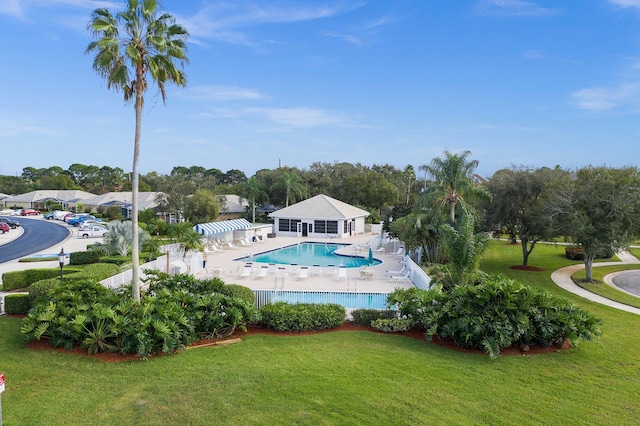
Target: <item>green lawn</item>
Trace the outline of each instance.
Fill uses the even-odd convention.
[[[529,264],[544,268],[545,272],[525,272],[508,269],[521,263],[519,247],[495,242],[481,266],[486,272],[498,272],[564,296],[602,318],[603,336],[596,341],[582,343],[575,349],[546,355],[502,357],[493,362],[487,356],[459,353],[405,337],[357,332],[328,333],[309,336],[249,336],[236,345],[188,350],[175,356],[155,357],[146,362],[107,363],[63,353],[33,351],[23,348],[19,334],[20,319],[0,318],[0,370],[6,374],[6,390],[2,397],[4,425],[133,424],[157,425],[244,424],[546,424],[638,424],[640,385],[640,317],[588,302],[556,287],[549,279],[552,270],[574,263],[564,259],[564,247],[540,246],[533,251]]]
[[[586,274],[584,270],[580,270],[572,275],[573,280],[579,283],[580,286],[594,293],[615,301],[631,306],[640,308],[640,297],[630,295],[604,283],[604,277],[609,274],[616,272],[627,270],[633,270],[640,269],[640,264],[598,267],[593,269],[593,279],[597,281],[596,283],[588,283],[582,282],[586,278]]]

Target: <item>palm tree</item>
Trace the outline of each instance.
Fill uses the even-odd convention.
[[[276,180],[273,186],[278,189],[282,189],[285,191],[286,199],[286,203],[285,207],[289,207],[289,200],[294,203],[298,200],[305,198],[307,194],[307,190],[301,177],[295,173],[283,172]]]
[[[256,203],[259,202],[264,202],[268,200],[268,196],[264,188],[264,184],[255,177],[257,176],[251,176],[243,186],[243,197],[249,200],[252,210],[252,223],[255,223]]]
[[[473,173],[478,165],[478,160],[466,161],[471,153],[470,151],[464,151],[460,154],[452,154],[448,151],[444,151],[444,158],[434,158],[430,164],[420,166],[420,169],[429,173],[434,180],[428,183],[421,201],[423,206],[428,206],[434,203],[439,205],[448,206],[451,223],[455,222],[455,209],[457,204],[465,205],[465,198],[469,196],[479,196],[482,198],[490,199],[490,195],[487,189],[475,183],[472,178]]]
[[[159,14],[158,4],[157,0],[126,0],[126,10],[113,15],[105,8],[96,9],[92,13],[88,28],[95,40],[89,44],[85,53],[94,53],[93,68],[107,83],[107,88],[123,92],[125,103],[134,103],[135,117],[135,129],[132,177],[132,227],[134,233],[132,247],[132,291],[134,300],[139,302],[140,298],[138,223],[138,190],[139,184],[138,163],[140,147],[141,123],[144,96],[148,87],[148,76],[156,84],[164,102],[166,102],[165,83],[171,83],[184,87],[186,83],[186,74],[175,65],[177,60],[182,66],[189,61],[186,55],[186,40],[189,34],[184,27],[175,23],[175,18],[167,13]]]

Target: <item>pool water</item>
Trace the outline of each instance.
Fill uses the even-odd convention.
[[[326,243],[313,243],[305,242],[254,255],[236,259],[247,262],[269,263],[278,264],[308,266],[318,266],[322,267],[333,266],[344,266],[348,268],[357,268],[363,266],[374,265],[381,264],[380,260],[375,259],[370,263],[368,257],[343,255],[334,253],[338,249],[348,246],[348,244]]]

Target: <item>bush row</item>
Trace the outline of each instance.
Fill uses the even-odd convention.
[[[321,330],[339,327],[345,321],[346,315],[346,311],[343,306],[335,304],[289,304],[285,302],[280,302],[263,306],[260,310],[260,314],[262,318],[261,323],[268,328],[281,332],[293,332]]]
[[[373,321],[381,319],[389,319],[397,317],[397,311],[388,310],[366,309],[354,309],[351,313],[351,315],[355,324],[362,326],[370,327]]]
[[[524,350],[530,345],[561,346],[567,339],[574,345],[580,340],[591,340],[601,333],[599,327],[600,321],[584,310],[579,308],[563,299],[541,290],[525,286],[513,280],[498,276],[486,276],[483,281],[474,285],[462,285],[446,291],[436,288],[427,291],[414,288],[406,290],[398,289],[388,296],[388,305],[396,305],[403,317],[408,318],[425,329],[427,338],[437,337],[452,338],[457,345],[468,348],[484,349],[492,358],[498,357],[501,350],[515,345]]]
[[[22,315],[27,314],[30,308],[29,295],[27,294],[7,294],[4,298],[4,309],[7,314]]]
[[[143,358],[155,353],[163,352],[169,354],[181,349],[198,339],[226,337],[237,328],[245,328],[245,323],[258,321],[258,313],[253,305],[238,297],[229,296],[215,290],[220,286],[220,280],[195,280],[192,276],[178,275],[170,277],[166,274],[158,273],[150,277],[148,290],[142,292],[140,303],[132,301],[130,285],[116,289],[107,289],[92,279],[80,277],[59,282],[49,288],[34,301],[33,307],[23,322],[21,332],[25,341],[47,339],[53,347],[71,348],[77,343],[91,352],[116,351],[122,353],[136,353]],[[191,292],[192,288],[199,289],[201,293]]]
[[[2,275],[3,286],[3,290],[8,291],[18,289],[26,288],[33,283],[37,281],[50,278],[59,277],[60,273],[60,268],[48,268],[46,269],[32,269],[20,271],[15,271],[7,272]],[[63,269],[63,274],[67,275],[75,273],[79,271],[79,269],[73,268]]]

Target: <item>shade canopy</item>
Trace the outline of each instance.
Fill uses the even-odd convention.
[[[194,228],[195,230],[203,235],[215,234],[228,232],[237,230],[242,229],[248,229],[252,227],[252,223],[243,218],[241,219],[236,219],[224,221],[212,222],[201,224],[195,225]]]

